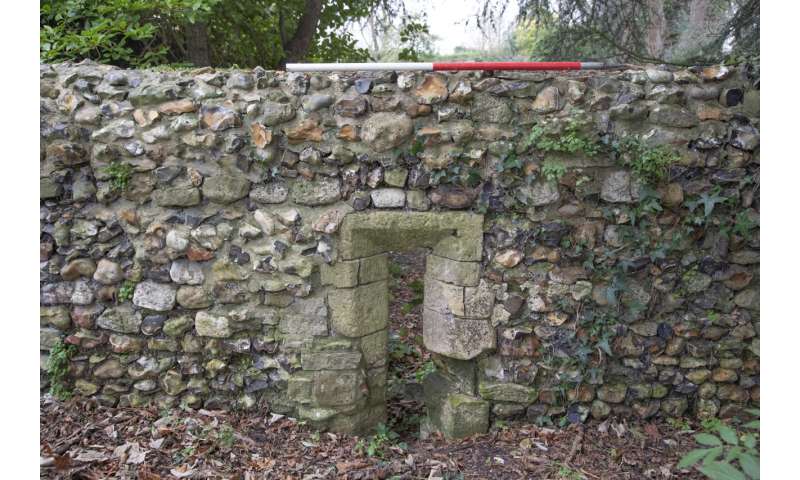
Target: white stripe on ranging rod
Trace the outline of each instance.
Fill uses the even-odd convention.
[[[404,62],[400,63],[296,63],[286,64],[286,70],[290,72],[308,72],[331,71],[434,71],[433,63],[429,62]]]
[[[569,61],[565,62],[408,62],[386,63],[294,63],[285,65],[288,72],[309,72],[360,71],[462,71],[466,70],[531,71],[591,70],[624,68],[624,65],[599,62],[580,62]]]

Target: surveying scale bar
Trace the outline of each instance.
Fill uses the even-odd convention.
[[[290,72],[349,71],[453,71],[476,70],[511,71],[546,71],[569,70],[591,70],[623,68],[623,65],[598,62],[399,62],[397,63],[291,63],[286,65],[286,70]]]

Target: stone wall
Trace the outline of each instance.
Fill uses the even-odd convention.
[[[583,420],[611,415],[726,416],[759,399],[759,92],[744,72],[722,67],[673,71],[650,69],[568,75],[516,73],[308,75],[266,71],[128,71],[89,63],[41,66],[40,224],[41,347],[43,358],[57,345],[74,345],[67,385],[76,393],[109,404],[259,409],[298,416],[320,426],[345,431],[365,429],[384,419],[388,320],[386,251],[427,247],[423,341],[435,357],[437,371],[426,378],[427,427],[457,437],[484,430],[494,418]]]

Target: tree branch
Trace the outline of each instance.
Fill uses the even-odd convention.
[[[307,0],[303,14],[300,19],[297,29],[292,37],[284,46],[284,51],[285,61],[282,63],[301,60],[305,57],[310,47],[320,19],[322,10],[322,0]]]

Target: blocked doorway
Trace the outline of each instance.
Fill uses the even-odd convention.
[[[352,213],[344,218],[339,235],[337,261],[323,269],[322,280],[326,287],[332,337],[354,346],[360,362],[358,367],[336,372],[320,371],[314,373],[315,398],[335,411],[328,426],[339,431],[366,431],[386,419],[386,386],[389,313],[389,252],[404,252],[424,249],[428,253],[425,259],[423,316],[423,339],[425,347],[435,359],[436,371],[425,378],[424,386],[425,408],[424,430],[439,430],[449,437],[465,436],[488,428],[489,405],[477,396],[476,357],[495,348],[495,334],[490,321],[494,298],[480,282],[483,216],[464,212],[375,212]],[[352,386],[361,379],[362,387],[357,392]],[[328,399],[340,397],[342,391],[345,395],[334,403]]]

